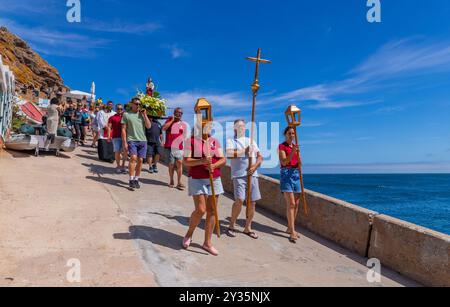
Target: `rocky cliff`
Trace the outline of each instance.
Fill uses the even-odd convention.
[[[25,89],[43,91],[49,88],[66,88],[62,79],[58,71],[47,62],[39,55],[30,48],[28,44],[17,36],[8,31],[6,27],[0,27],[0,54],[2,55],[4,64],[9,66],[14,73],[16,78],[16,85],[17,91],[27,90]]]

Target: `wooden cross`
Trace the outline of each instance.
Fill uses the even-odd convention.
[[[257,94],[260,88],[259,82],[258,77],[259,79],[259,69],[260,63],[271,64],[271,61],[267,60],[261,58],[261,50],[259,47],[257,53],[257,58],[249,57],[246,59],[251,61],[256,62],[255,76],[254,81],[251,87],[253,94],[252,116],[251,129],[251,135],[250,142],[249,146],[253,146],[254,138],[255,123],[256,107],[256,102]],[[251,207],[251,188],[252,176],[248,176],[247,193],[247,218],[249,215],[249,211]],[[252,152],[249,156],[249,168],[253,166],[253,159]]]
[[[269,64],[271,64],[271,61],[267,60],[261,58],[261,49],[259,48],[257,52],[257,56],[256,58],[252,57],[247,57],[246,59],[251,61],[256,62],[255,76],[253,85],[252,86],[252,90],[255,96],[259,89],[259,69],[260,63]]]

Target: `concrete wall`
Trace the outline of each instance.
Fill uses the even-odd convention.
[[[355,252],[363,257],[367,256],[373,217],[378,213],[317,193],[307,190],[307,201],[309,208],[309,215],[305,216],[303,210],[300,211],[297,222],[301,226],[323,237],[335,242],[349,250]],[[272,178],[261,175],[259,181],[262,198],[258,203],[258,207],[262,208],[283,218],[286,218],[286,207],[285,202],[280,190],[280,181]],[[231,169],[228,165],[221,169],[224,189],[227,193],[233,195],[233,184],[231,178]],[[165,154],[162,161],[168,161],[167,157]]]
[[[376,215],[373,221],[373,227],[369,252],[369,257],[379,259],[382,264],[428,286],[443,286],[450,287],[450,236],[445,235],[431,230],[384,215]]]
[[[445,286],[450,287],[450,236],[380,214],[312,191],[307,191],[307,200],[309,207],[309,215],[307,216],[301,211],[297,222],[301,226],[350,250],[364,257],[378,258],[383,265],[399,273],[428,286]],[[258,207],[285,218],[286,207],[280,190],[279,181],[266,176],[260,176],[260,187],[263,199],[258,203]],[[222,169],[222,179],[224,188],[227,193],[232,194],[231,167],[227,166]]]
[[[309,208],[309,214],[307,217],[301,209],[297,222],[301,226],[309,230],[335,242],[344,247],[363,256],[367,255],[368,242],[370,238],[371,220],[376,213],[330,197],[317,193],[311,191],[307,191],[307,201]],[[266,176],[260,176],[260,188],[262,195],[262,200],[258,202],[258,206],[263,208],[282,217],[286,217],[286,207],[284,199],[281,193],[279,181]],[[222,169],[222,180],[226,191],[232,193],[233,189],[230,177],[230,167],[227,166]]]

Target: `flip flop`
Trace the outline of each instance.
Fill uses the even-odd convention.
[[[183,185],[178,185],[177,188],[178,190],[183,191],[185,190],[185,186]]]
[[[246,232],[248,233],[244,232],[245,236],[246,235],[253,239],[255,239],[255,240],[259,238],[257,234],[256,233],[252,231],[253,232]]]
[[[167,186],[171,189],[173,189],[175,187],[174,184],[170,184]]]
[[[235,238],[236,236],[236,230],[234,229],[228,228],[226,232],[227,236],[232,237],[230,238]]]
[[[214,256],[218,256],[219,254],[219,252],[213,247],[210,248],[205,246],[202,246],[203,251],[204,250],[210,254]]]
[[[295,238],[295,239],[291,237],[290,236],[289,241],[290,243],[295,244],[297,243],[298,238]]]

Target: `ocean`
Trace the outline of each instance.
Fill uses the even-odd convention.
[[[384,214],[444,233],[450,234],[450,174],[402,174],[372,175],[360,174],[362,175],[304,175],[305,188]],[[274,178],[279,179],[279,175],[268,175]]]

